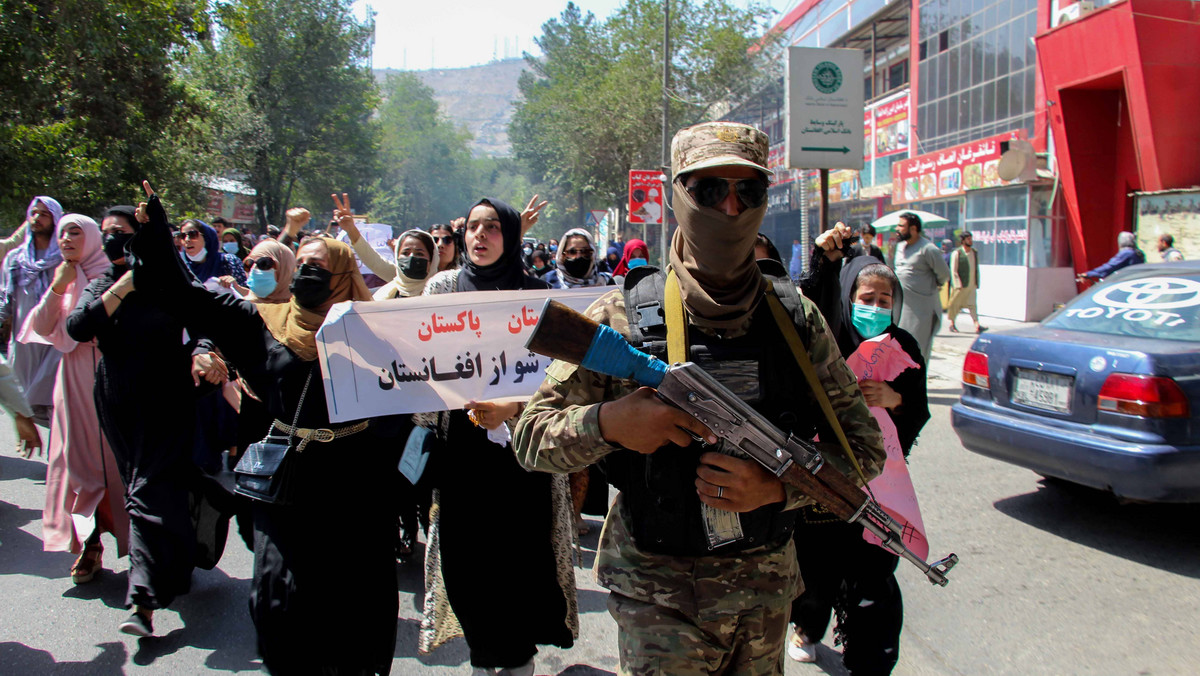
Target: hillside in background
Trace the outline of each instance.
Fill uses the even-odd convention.
[[[519,97],[518,78],[525,66],[524,59],[514,58],[468,68],[413,71],[423,82],[434,90],[436,99],[443,113],[458,125],[465,126],[473,137],[470,146],[476,156],[506,157],[511,154],[507,131],[513,112],[513,102]],[[391,69],[375,69],[377,81],[382,83],[390,72],[399,72]]]

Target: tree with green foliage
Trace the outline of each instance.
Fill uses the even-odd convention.
[[[260,225],[282,223],[287,208],[306,202],[314,212],[322,211],[331,192],[349,191],[358,210],[364,209],[363,197],[377,170],[378,124],[371,118],[379,97],[367,60],[370,41],[370,26],[355,19],[348,0],[291,0],[283,4],[258,0],[235,0],[216,9],[220,31],[213,42],[187,62],[189,79],[209,97],[217,113],[213,120],[213,142],[222,156],[224,173],[243,174],[246,182],[256,190],[256,218]]]
[[[468,147],[469,133],[455,125],[440,112],[433,90],[411,72],[389,74],[383,88],[383,102],[379,111],[381,134],[380,157],[381,175],[371,191],[372,200],[371,215],[373,220],[399,226],[405,229],[447,222],[460,215],[472,199],[476,184],[471,156]]]
[[[560,16],[545,23],[537,42],[543,56],[526,56],[529,67],[519,82],[522,95],[509,132],[516,156],[557,187],[579,223],[586,207],[624,205],[630,169],[649,169],[661,166],[662,54],[663,6],[658,0],[629,0],[603,23],[570,1]],[[776,74],[777,66],[770,50],[761,48],[772,10],[755,3],[744,9],[724,0],[673,0],[671,18],[670,120],[673,130],[719,116],[722,111],[750,95]]]
[[[113,203],[127,203],[138,197],[142,178],[153,177],[181,211],[198,209],[203,189],[195,177],[209,166],[205,101],[176,77],[172,64],[210,30],[206,3],[198,0],[73,0],[0,0],[0,88],[7,102],[0,116],[0,165],[5,168],[0,186],[0,223],[15,227],[24,217],[24,209],[33,195],[48,194],[59,200],[66,210],[95,215]]]

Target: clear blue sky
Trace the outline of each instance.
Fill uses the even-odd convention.
[[[419,70],[433,68],[457,68],[487,63],[497,58],[518,57],[525,51],[536,53],[535,37],[539,36],[544,22],[559,15],[566,8],[567,0],[520,0],[510,3],[498,3],[493,0],[454,0],[426,3],[395,0],[355,1],[355,10],[361,19],[369,3],[376,13],[377,30],[374,51],[374,67]],[[623,4],[623,0],[582,0],[576,3],[602,20]],[[764,0],[782,14],[795,6],[797,0]],[[736,4],[745,5],[747,0],[732,0]]]

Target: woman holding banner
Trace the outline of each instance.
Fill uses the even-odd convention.
[[[393,663],[398,605],[392,533],[397,519],[394,497],[400,446],[411,424],[407,416],[390,416],[337,424],[330,423],[317,356],[316,332],[333,303],[350,300],[371,300],[349,245],[325,238],[312,239],[297,250],[298,268],[291,282],[292,298],[287,303],[255,304],[193,284],[173,249],[165,210],[146,182],[149,202],[138,209],[149,219],[128,246],[136,258],[133,280],[139,294],[215,342],[275,418],[270,431],[281,445],[287,439],[287,480],[277,502],[254,501],[255,550],[250,612],[258,634],[258,649],[269,672],[279,674],[316,673],[388,674]],[[348,203],[336,202],[340,211],[349,213]]]
[[[439,424],[445,447],[460,461],[435,467],[434,517],[427,549],[425,610],[420,649],[426,652],[460,634],[467,639],[472,667],[484,671],[498,670],[506,674],[532,674],[538,644],[570,647],[579,630],[571,552],[573,520],[566,476],[524,471],[509,446],[509,427],[521,413],[522,403],[483,402],[468,403],[467,410],[439,414]],[[548,284],[524,273],[521,257],[522,223],[537,218],[533,200],[522,215],[501,200],[482,199],[468,211],[464,240],[466,253],[462,268],[439,273],[427,285],[425,295],[466,291],[545,289]],[[499,554],[480,567],[480,551]],[[513,608],[520,608],[519,619],[513,615]]]

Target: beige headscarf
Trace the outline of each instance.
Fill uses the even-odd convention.
[[[323,322],[328,311],[333,304],[345,301],[370,301],[372,297],[358,269],[357,260],[350,245],[328,238],[320,238],[328,251],[332,293],[328,300],[317,308],[309,309],[301,307],[294,297],[287,303],[257,305],[259,313],[271,334],[305,361],[315,360],[318,355],[315,338],[315,334]]]
[[[247,300],[256,304],[263,303],[270,304],[287,303],[291,298],[290,284],[296,270],[296,258],[291,248],[284,245],[273,239],[267,239],[254,246],[248,257],[255,260],[261,257],[272,258],[277,263],[274,271],[277,280],[277,284],[274,290],[265,297],[260,298],[252,292],[248,295]]]
[[[766,211],[766,204],[754,209],[745,209],[737,217],[731,217],[716,209],[697,206],[680,179],[674,183],[672,206],[680,225],[674,234],[669,257],[670,265],[678,279],[684,304],[696,325],[718,329],[739,328],[756,306],[764,288],[763,278],[755,262],[754,249],[757,234]]]
[[[409,297],[422,295],[425,285],[438,271],[438,253],[436,243],[430,233],[418,229],[411,229],[401,234],[396,240],[394,245],[395,267],[395,276],[393,280],[375,291],[374,300],[382,300],[400,297]],[[426,248],[430,256],[426,276],[420,279],[413,279],[404,274],[399,267],[400,252],[405,238],[415,238]]]

